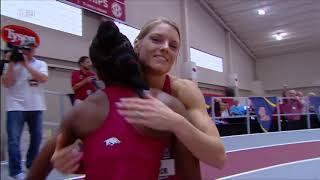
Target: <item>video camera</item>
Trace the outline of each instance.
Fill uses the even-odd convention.
[[[36,47],[36,45],[34,41],[29,41],[31,40],[27,41],[26,41],[20,45],[15,45],[8,43],[7,44],[7,48],[4,53],[12,52],[11,53],[9,60],[10,58],[10,61],[15,62],[13,63],[19,62],[24,60],[23,54],[23,50],[25,50],[30,51],[32,47]]]

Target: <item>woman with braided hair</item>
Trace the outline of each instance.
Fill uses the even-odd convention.
[[[119,112],[128,122],[132,124],[159,130],[171,132],[175,137],[172,144],[177,153],[172,153],[176,161],[176,173],[181,180],[188,179],[200,179],[200,177],[192,176],[193,174],[197,174],[199,167],[194,158],[188,158],[190,152],[198,159],[217,168],[222,168],[226,157],[224,147],[220,139],[219,134],[215,125],[207,114],[204,98],[200,90],[195,83],[169,75],[168,73],[177,59],[180,45],[180,33],[178,28],[172,21],[162,18],[158,18],[146,24],[141,30],[135,41],[134,48],[143,72],[144,79],[150,87],[163,90],[180,100],[186,108],[188,118],[184,117],[179,114],[174,112],[157,99],[150,96],[144,99],[138,98],[122,98],[118,106]],[[62,172],[67,173],[73,173],[79,170],[80,162],[83,155],[76,144],[64,148],[60,148],[59,144],[64,141],[60,139],[57,144],[58,146],[51,160],[53,166]],[[171,180],[177,177],[170,177]],[[184,147],[188,148],[188,152]]]
[[[82,103],[77,105],[68,113],[64,117],[60,127],[59,140],[63,142],[59,145],[62,148],[71,144],[77,139],[81,139],[83,143],[83,172],[88,180],[125,180],[130,179],[135,180],[154,180],[158,179],[160,169],[162,154],[166,147],[171,143],[172,135],[169,131],[163,130],[155,130],[141,125],[128,123],[124,116],[122,116],[123,111],[117,108],[121,103],[121,99],[130,97],[143,98],[158,98],[170,111],[181,114],[179,116],[185,116],[186,112],[182,103],[175,98],[165,93],[155,89],[145,92],[150,89],[142,77],[141,69],[134,51],[127,37],[120,33],[118,28],[112,21],[102,22],[99,27],[97,33],[90,46],[90,57],[100,79],[104,81],[106,88],[90,96]],[[45,179],[51,169],[50,162],[50,158],[53,154],[55,149],[54,144],[55,139],[52,139],[50,144],[45,145],[28,174],[28,179]],[[141,117],[144,115],[140,112],[135,110],[135,115]],[[199,173],[188,177],[193,177],[200,178]],[[194,159],[195,165],[198,161]],[[189,157],[194,158],[190,153]]]

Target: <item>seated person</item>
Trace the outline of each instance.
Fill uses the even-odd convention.
[[[221,117],[226,117],[227,119],[230,115],[228,109],[228,105],[225,103],[221,103],[220,105]]]
[[[87,179],[94,180],[100,179],[107,180],[125,180],[129,179],[144,180],[157,180],[159,175],[160,163],[163,151],[173,138],[172,133],[150,129],[143,126],[136,125],[132,125],[124,118],[116,107],[121,105],[121,98],[126,97],[143,97],[153,98],[151,96],[159,99],[170,108],[181,115],[185,115],[185,109],[181,102],[169,95],[159,90],[151,89],[149,95],[144,91],[149,87],[144,83],[137,58],[129,41],[119,30],[113,22],[108,21],[102,23],[99,27],[98,31],[90,47],[90,57],[97,72],[100,79],[104,81],[106,88],[90,96],[64,116],[61,126],[61,131],[58,137],[62,139],[62,147],[67,146],[73,143],[78,138],[83,141],[83,170]],[[36,180],[44,179],[51,170],[50,159],[56,147],[51,145],[46,145],[42,150],[28,174],[28,179]],[[143,114],[137,109],[134,116],[143,119]],[[200,177],[194,177],[190,176],[183,179],[200,179]]]
[[[244,107],[245,106],[243,106],[239,104],[239,100],[234,100],[235,104],[236,105],[233,105],[230,109],[230,114],[233,116],[241,116],[246,115],[246,111]]]

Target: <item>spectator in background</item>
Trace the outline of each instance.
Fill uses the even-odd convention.
[[[306,100],[306,104],[308,104],[309,108],[308,112],[314,113],[315,111],[315,107],[311,105],[310,104],[309,97],[312,97],[317,95],[313,92],[309,92],[311,93],[308,93],[308,96]]]
[[[301,120],[301,116],[303,105],[299,100],[299,96],[298,98],[297,93],[295,90],[291,90],[287,91],[287,96],[286,101],[283,101],[283,104],[280,105],[280,110],[282,114],[287,114],[283,117],[285,117],[284,124],[284,129],[290,130],[295,129],[299,129],[301,125],[300,121],[298,120]]]
[[[282,104],[283,105],[282,108],[284,114],[297,114],[302,113],[302,111],[303,105],[299,99],[297,92],[294,90],[289,90],[287,93],[287,101]],[[301,116],[302,115],[289,115],[285,117],[287,118],[285,119],[290,120],[300,120]]]
[[[30,134],[30,143],[26,158],[26,167],[30,168],[34,159],[38,153],[42,136],[42,113],[46,108],[44,97],[44,90],[43,83],[47,82],[48,78],[48,68],[46,62],[36,59],[34,56],[37,45],[34,42],[24,43],[24,46],[29,48],[22,50],[23,55],[21,60],[15,61],[10,57],[6,59],[10,62],[5,65],[4,72],[2,79],[2,83],[6,89],[6,100],[7,122],[6,122],[8,141],[9,169],[9,175],[15,179],[25,179],[25,174],[22,170],[21,165],[20,141],[25,121],[28,125]]]
[[[297,98],[300,102],[304,102],[305,100],[304,101],[304,96],[303,92],[299,91],[297,91],[296,94]]]
[[[231,116],[229,115],[228,104],[223,102],[222,101],[220,98],[215,98],[214,101],[215,117],[227,117]]]
[[[239,116],[246,115],[246,111],[244,107],[245,106],[240,105],[239,100],[234,100],[235,104],[236,105],[231,106],[230,110],[230,114],[233,116]]]
[[[220,105],[221,117],[226,117],[227,119],[230,115],[228,109],[228,104],[221,102]]]
[[[310,104],[310,97],[316,96],[317,95],[313,92],[309,92],[308,95],[308,97],[306,99],[306,103],[308,106],[308,112],[313,114],[310,114],[311,128],[319,128],[320,126],[320,122],[316,113],[316,107],[312,104]],[[320,109],[319,110],[320,112]]]
[[[282,104],[283,103],[287,103],[287,98],[285,97],[288,97],[288,85],[287,84],[283,84],[282,97],[284,97],[283,100],[282,98],[280,103]]]
[[[97,89],[97,87],[96,82],[97,78],[96,74],[92,71],[91,72],[92,63],[89,57],[85,56],[83,56],[79,58],[78,62],[80,69],[72,72],[71,82],[73,91],[74,91],[75,97],[75,104],[76,104],[82,101],[87,98],[90,94],[94,93]]]
[[[225,89],[225,96],[228,97],[235,97],[235,92],[233,88],[227,87]],[[221,102],[226,103],[228,107],[230,107],[234,105],[235,105],[234,99],[232,98],[223,98],[222,97]]]
[[[221,99],[217,98],[214,98],[214,116],[216,117],[220,117],[221,115],[220,105],[222,102],[221,103]]]
[[[305,97],[304,99],[304,95],[303,92],[299,91],[297,91],[297,98],[300,103],[301,103],[302,107],[302,113],[307,113],[308,112],[308,108],[306,102],[307,104]]]
[[[287,84],[283,84],[283,88],[282,95],[283,97],[287,97],[288,85]]]
[[[216,117],[215,119],[215,123],[218,124],[227,124],[227,121],[225,121],[225,118],[228,118],[230,116],[229,113],[228,108],[228,104],[221,102],[223,101],[219,98],[215,98],[214,101],[214,114],[215,112],[214,116]]]

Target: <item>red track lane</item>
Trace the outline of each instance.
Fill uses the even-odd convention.
[[[219,170],[211,167],[203,163],[201,164],[202,178],[204,180],[212,180],[218,178],[232,175],[244,172],[258,169],[270,166],[301,160],[320,157],[320,140],[315,142],[311,142],[292,144],[269,147],[232,152],[227,154],[227,161],[223,170]]]

